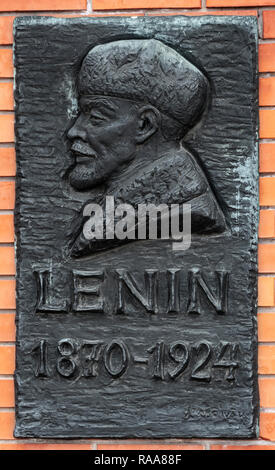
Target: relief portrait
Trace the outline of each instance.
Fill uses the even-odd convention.
[[[14,25],[16,190],[15,209],[16,271],[16,367],[14,376],[16,412],[15,438],[64,439],[254,439],[258,432],[259,403],[257,383],[257,245],[259,203],[258,190],[258,21],[254,16],[124,16],[55,18],[16,16]],[[172,224],[175,205],[178,209],[178,233]],[[145,225],[140,222],[141,209],[146,206]],[[188,247],[185,226],[185,209],[188,213]],[[99,231],[95,230],[97,210],[100,216]]]
[[[71,142],[71,148],[75,161],[69,173],[69,182],[74,190],[87,193],[87,201],[101,203],[106,196],[112,195],[116,204],[126,203],[135,207],[139,204],[191,204],[191,232],[203,235],[221,233],[226,229],[225,219],[212,187],[203,170],[198,159],[184,143],[184,136],[199,123],[207,108],[211,95],[209,82],[204,73],[172,48],[155,39],[145,40],[120,40],[95,46],[87,53],[82,62],[77,81],[79,106],[78,117],[68,131],[67,135]],[[71,247],[72,256],[77,257],[122,244],[120,240],[86,240],[82,232],[83,218],[82,212],[78,218]],[[89,192],[101,187],[100,196],[90,199]]]

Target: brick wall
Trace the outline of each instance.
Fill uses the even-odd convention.
[[[0,449],[169,449],[275,449],[275,0],[0,0],[0,7]],[[260,201],[261,205],[259,235],[259,306],[258,310],[259,330],[259,381],[261,410],[260,419],[260,438],[254,441],[166,440],[156,442],[143,440],[132,441],[100,440],[91,439],[69,441],[59,440],[50,440],[46,441],[30,439],[18,440],[13,439],[14,417],[14,402],[13,375],[15,360],[15,293],[14,232],[13,223],[15,163],[13,120],[13,106],[12,23],[15,15],[29,15],[90,16],[92,22],[94,16],[117,15],[211,15],[252,15],[258,17],[259,33],[260,109]]]

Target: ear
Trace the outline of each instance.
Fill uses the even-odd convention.
[[[146,105],[139,109],[138,114],[138,125],[136,137],[136,143],[140,144],[144,142],[149,138],[159,129],[161,117],[160,113],[157,109],[150,105]]]

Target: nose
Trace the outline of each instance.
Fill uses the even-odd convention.
[[[81,113],[78,118],[77,118],[75,122],[69,130],[68,129],[67,135],[70,140],[75,140],[73,139],[79,138],[83,140],[85,140],[86,134],[83,117]]]

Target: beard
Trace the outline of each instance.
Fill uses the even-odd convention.
[[[80,139],[75,139],[71,148],[72,152],[75,157],[75,164],[70,173],[69,177],[69,181],[72,187],[79,191],[91,189],[102,183],[108,178],[110,171],[108,171],[108,160],[105,155],[101,155],[99,158],[95,150],[86,142]]]
[[[109,173],[106,167],[105,167],[97,161],[92,162],[94,163],[77,163],[70,173],[69,177],[69,181],[72,187],[78,190],[85,190],[94,188],[96,186],[101,184],[109,178],[110,172]]]
[[[107,152],[101,152],[100,155],[93,151],[88,154],[87,147],[83,149],[82,144],[77,146],[77,152],[73,152],[76,158],[75,164],[71,171],[70,170],[69,179],[70,185],[75,189],[79,191],[83,191],[91,189],[106,182],[112,174],[118,174],[122,166],[129,163],[133,159],[133,154],[127,155],[127,157],[122,160],[121,155],[110,151],[107,155]]]

